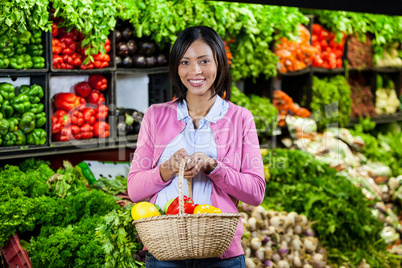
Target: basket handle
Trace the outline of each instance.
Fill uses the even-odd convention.
[[[183,183],[184,177],[184,168],[186,163],[186,159],[182,159],[179,169],[178,181],[179,201],[179,214],[184,214],[184,185],[183,187],[184,181]],[[191,179],[187,179],[187,183],[188,195],[191,199],[192,197],[192,181]]]

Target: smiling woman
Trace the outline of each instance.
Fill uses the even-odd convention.
[[[239,200],[248,204],[256,206],[263,200],[265,189],[264,171],[253,116],[248,110],[229,102],[230,96],[231,80],[226,53],[222,39],[213,29],[205,26],[189,27],[180,33],[171,50],[169,68],[174,85],[179,94],[179,98],[167,103],[152,105],[145,113],[139,134],[137,144],[128,178],[128,192],[134,203],[148,199],[162,208],[169,200],[177,198],[179,164],[185,159],[184,179],[191,180],[193,201],[197,204],[203,204],[221,209],[222,213],[238,213],[237,207]],[[244,252],[240,242],[244,227],[239,221],[233,240],[222,256],[214,258],[167,261],[159,261],[149,252],[146,257],[146,267],[245,267]],[[188,196],[186,187],[183,195]]]

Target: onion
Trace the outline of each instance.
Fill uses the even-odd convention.
[[[250,233],[250,236],[251,238],[258,237],[258,232],[256,231],[254,231]]]
[[[253,237],[251,240],[250,245],[251,243],[251,248],[254,250],[256,250],[260,248],[262,244],[261,243],[260,239],[257,237]]]
[[[302,266],[304,267],[302,268],[314,268],[310,265],[308,264],[306,264]],[[247,267],[248,267],[248,266],[247,265]]]
[[[247,268],[256,268],[256,265],[251,258],[245,258],[245,263]]]
[[[247,222],[248,223],[248,227],[249,227],[251,231],[253,231],[257,229],[257,219],[253,217],[250,217]]]
[[[261,240],[261,241],[264,245],[266,243],[271,239],[265,235],[264,235]]]
[[[283,219],[279,216],[275,216],[271,218],[270,221],[270,225],[271,225],[277,228],[281,228],[281,226],[282,226],[284,222],[282,221],[281,223],[281,219]]]
[[[246,248],[245,252],[245,256],[246,258],[251,256],[251,248]]]
[[[302,243],[300,239],[293,239],[291,243],[292,247],[295,251],[299,251],[302,247]]]
[[[258,259],[262,262],[266,261],[265,260],[265,249],[261,247],[259,248],[255,251],[255,257]]]
[[[267,246],[263,247],[265,248],[265,258],[267,259],[271,259],[272,257],[273,252],[271,246]]]
[[[281,256],[277,253],[275,253],[272,255],[272,259],[277,263],[281,260]]]
[[[304,215],[300,214],[299,216],[298,214],[297,220],[296,220],[299,224],[303,226],[307,224],[307,217]]]
[[[301,234],[302,232],[302,227],[300,225],[296,225],[293,230],[295,234]]]
[[[270,260],[266,260],[264,263],[265,267],[272,267],[272,262]]]
[[[324,258],[324,256],[322,254],[318,253],[313,255],[313,259],[314,267],[317,268],[324,268],[326,265]]]
[[[251,213],[251,217],[254,217],[258,219],[264,220],[266,217],[266,211],[262,206],[258,206],[254,208]]]
[[[299,257],[297,256],[296,255],[293,259],[293,265],[296,267],[302,267],[302,263]]]
[[[282,261],[279,261],[277,265],[278,265],[278,268],[290,268],[290,266],[288,262],[289,261],[284,260],[280,260]]]
[[[281,245],[278,250],[278,253],[282,256],[287,254],[289,250],[287,247],[288,246]]]
[[[244,211],[247,212],[251,212],[252,210],[252,206],[247,204],[243,202],[241,202],[241,206]]]
[[[305,233],[306,236],[314,236],[315,234],[313,229],[312,228],[308,228]]]
[[[298,214],[295,212],[294,211],[290,212],[287,216],[288,220],[290,221],[292,225],[295,225]]]
[[[304,240],[304,244],[305,248],[307,251],[307,252],[311,253],[315,252],[317,245],[316,241],[312,239],[314,237],[306,237]]]
[[[244,212],[240,212],[241,216],[240,217],[243,223],[247,223],[248,219],[249,219],[249,215],[248,214]]]

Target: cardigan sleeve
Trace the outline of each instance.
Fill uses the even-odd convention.
[[[154,121],[154,107],[150,106],[146,112],[143,119],[139,133],[137,143],[137,147],[134,153],[127,181],[129,198],[134,202],[138,202],[146,200],[158,192],[169,183],[163,181],[160,174],[160,166],[153,167],[155,146],[154,145],[155,126]]]
[[[244,110],[243,117],[243,127],[241,131],[236,132],[237,135],[242,135],[240,148],[229,155],[229,154],[223,159],[217,161],[217,167],[214,172],[208,175],[217,187],[218,186],[223,191],[237,199],[248,204],[256,206],[261,204],[265,194],[266,182],[265,182],[263,165],[258,138],[254,121],[254,118],[248,110]]]

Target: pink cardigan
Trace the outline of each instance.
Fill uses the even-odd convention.
[[[238,213],[237,206],[239,201],[255,206],[259,205],[263,200],[266,185],[264,177],[264,172],[258,139],[253,116],[248,110],[229,102],[229,109],[225,116],[215,123],[211,123],[211,128],[215,137],[218,155],[217,161],[218,167],[212,174],[208,175],[214,188],[211,194],[211,204],[219,208],[225,213]],[[166,146],[185,128],[185,123],[177,119],[177,103],[173,101],[161,104],[157,104],[150,106],[144,116],[138,138],[137,145],[128,177],[128,192],[132,202],[138,202],[150,199],[150,202],[154,203],[158,192],[169,183],[162,180],[157,162]],[[240,219],[233,241],[221,257],[225,259],[243,254],[244,252],[241,246],[241,237],[243,233],[243,226]]]

